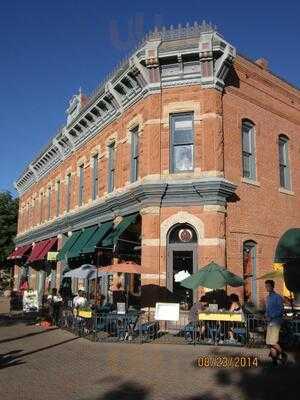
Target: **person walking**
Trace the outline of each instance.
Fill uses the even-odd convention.
[[[283,351],[279,343],[279,336],[280,330],[283,320],[283,311],[284,313],[283,299],[280,295],[276,293],[274,289],[276,283],[272,280],[266,280],[265,285],[268,295],[266,299],[266,318],[268,323],[267,326],[266,343],[270,349],[269,355],[272,359],[273,364],[277,365],[279,360],[282,364],[286,364],[287,360],[287,354],[283,352]]]
[[[60,311],[62,303],[62,297],[57,293],[57,289],[55,288],[53,288],[51,294],[48,296],[47,301],[49,305],[49,312],[52,322],[53,325],[58,325],[60,317]]]

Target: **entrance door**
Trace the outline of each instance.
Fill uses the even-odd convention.
[[[194,274],[197,270],[197,239],[194,230],[189,226],[185,224],[175,226],[169,235],[169,239],[167,257],[167,287],[174,295],[174,299],[180,303],[182,308],[190,308],[196,299],[196,292],[185,288],[180,284],[185,274]]]

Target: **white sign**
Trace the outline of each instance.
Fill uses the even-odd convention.
[[[162,321],[178,321],[179,319],[179,303],[156,303],[155,314],[155,320]]]
[[[125,314],[126,312],[126,304],[124,303],[117,303],[117,314]]]
[[[37,291],[24,291],[23,298],[23,311],[26,312],[38,311],[39,310],[39,306],[38,295]]]
[[[189,272],[185,270],[182,270],[180,271],[174,275],[174,278],[175,282],[180,282],[184,280],[185,279],[190,276],[190,273]]]

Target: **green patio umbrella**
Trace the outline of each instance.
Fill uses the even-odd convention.
[[[271,271],[263,275],[258,278],[257,279],[257,280],[264,279],[270,279],[283,278],[283,271],[281,270],[274,270],[272,271]]]
[[[243,279],[217,264],[212,262],[206,266],[202,268],[196,273],[183,280],[181,283],[182,286],[194,290],[200,286],[212,289],[220,289],[227,285],[231,286],[236,287],[242,286],[244,283]]]

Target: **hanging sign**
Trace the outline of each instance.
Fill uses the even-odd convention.
[[[56,261],[57,259],[58,252],[48,252],[47,255],[47,260],[50,261]]]

